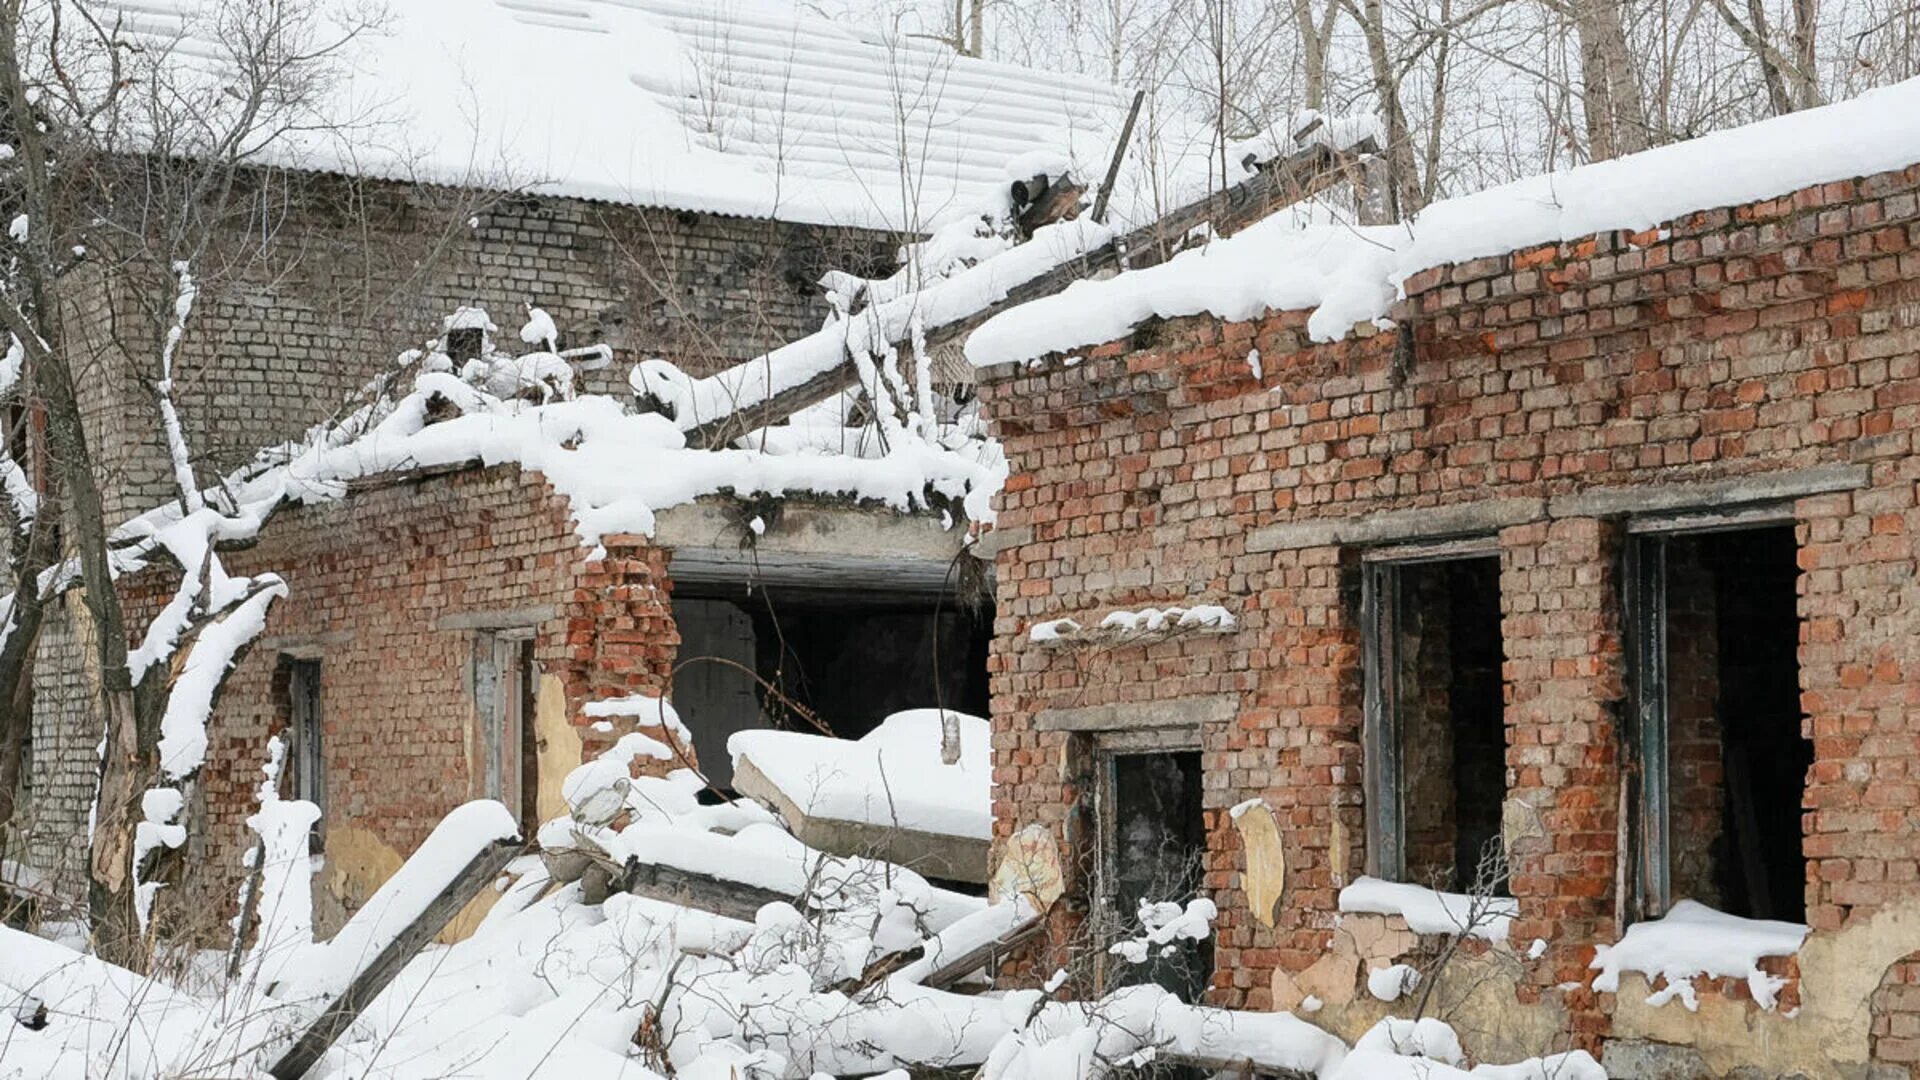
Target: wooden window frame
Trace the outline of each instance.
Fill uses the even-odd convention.
[[[1627,702],[1624,744],[1634,756],[1622,769],[1630,857],[1626,861],[1628,903],[1624,905],[1623,924],[1662,917],[1672,906],[1671,784],[1668,647],[1669,625],[1667,568],[1669,541],[1677,538],[1795,524],[1791,503],[1777,502],[1727,508],[1692,508],[1627,520],[1622,551],[1620,588]]]
[[[1416,542],[1370,549],[1361,553],[1361,624],[1363,681],[1362,774],[1366,829],[1366,874],[1399,883],[1406,880],[1406,796],[1398,681],[1396,649],[1403,616],[1401,571],[1410,566],[1499,556],[1498,538],[1490,535]]]

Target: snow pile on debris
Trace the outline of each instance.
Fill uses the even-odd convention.
[[[515,859],[470,938],[419,952],[322,1055],[311,1077],[386,1080],[428,1076],[779,1080],[977,1066],[982,1080],[1094,1080],[1156,1060],[1354,1080],[1399,1076],[1598,1077],[1590,1059],[1578,1054],[1464,1073],[1458,1039],[1439,1021],[1390,1021],[1355,1047],[1290,1014],[1241,1012],[1182,1003],[1160,987],[1131,986],[1088,1001],[1062,1001],[1064,975],[1037,989],[980,992],[970,976],[1042,917],[1026,896],[981,899],[937,888],[910,870],[870,859],[829,857],[804,846],[754,803],[700,804],[697,774],[633,777],[620,748],[568,777],[569,795],[591,804],[607,793],[618,805],[609,817],[563,816],[539,828],[540,856]],[[313,942],[302,875],[312,873],[303,848],[315,808],[273,796],[274,752],[254,823],[264,850],[254,946],[238,953],[238,976],[195,991],[121,969],[9,928],[0,932],[0,1074],[67,1079],[259,1074],[469,861],[515,835],[510,813],[488,800],[458,808],[331,942]],[[1130,963],[1211,934],[1212,902],[1145,904],[1138,929],[1114,954]]]
[[[1621,973],[1634,971],[1666,983],[1649,996],[1646,1003],[1658,1006],[1678,996],[1690,1011],[1698,1009],[1694,978],[1745,978],[1755,1003],[1771,1011],[1786,980],[1760,969],[1762,958],[1793,956],[1810,931],[1805,924],[1749,919],[1728,915],[1691,900],[1681,900],[1661,919],[1635,923],[1615,946],[1598,945],[1591,967],[1601,972],[1593,981],[1595,991],[1617,992]]]
[[[665,359],[648,359],[636,367],[632,379],[635,392],[660,401],[683,430],[738,413],[821,376],[853,360],[868,391],[917,396],[900,369],[899,343],[910,343],[928,329],[965,319],[1004,299],[1010,291],[1112,240],[1116,230],[1084,218],[1047,225],[1023,243],[1011,238],[1010,209],[1003,195],[998,206],[984,206],[981,213],[947,224],[927,241],[903,251],[911,273],[877,282],[829,276],[830,299],[842,308],[820,331],[781,346],[755,360],[703,378],[691,378]],[[851,304],[865,300],[865,306],[852,312]]]
[[[1511,922],[1519,914],[1517,901],[1505,897],[1448,893],[1417,885],[1391,882],[1363,875],[1342,889],[1338,897],[1338,909],[1344,913],[1362,913],[1401,916],[1415,934],[1463,934],[1495,943],[1506,943]]]
[[[1466,1069],[1467,1055],[1454,1029],[1432,1016],[1413,1020],[1388,1016],[1362,1035],[1339,1067],[1324,1080],[1448,1080],[1452,1078],[1480,1078],[1484,1080],[1607,1080],[1606,1071],[1585,1051],[1566,1052],[1507,1065],[1484,1064]]]
[[[1570,170],[1537,176],[1430,205],[1405,223],[1374,227],[1282,214],[1161,265],[1098,282],[1089,281],[997,316],[971,335],[966,354],[976,366],[1018,362],[1116,340],[1144,320],[1209,313],[1227,321],[1246,321],[1270,310],[1314,310],[1307,329],[1316,341],[1337,340],[1356,323],[1383,319],[1406,278],[1424,269],[1618,229],[1647,229],[1694,211],[1737,205],[1817,184],[1901,168],[1920,161],[1920,78],[1872,91],[1853,99]]]
[[[727,747],[737,770],[746,760],[809,816],[931,833],[985,839],[991,837],[991,730],[987,720],[949,710],[921,709],[894,714],[857,741],[801,732],[770,730],[741,731],[730,736]],[[943,759],[943,715],[957,725],[958,756],[950,763]]]
[[[1008,187],[991,190],[933,222],[926,238],[901,247],[898,271],[885,279],[866,279],[835,271],[821,281],[835,313],[820,331],[773,350],[754,360],[697,380],[662,358],[643,361],[631,375],[635,392],[659,403],[684,431],[731,416],[814,381],[851,361],[869,400],[896,403],[910,429],[934,415],[927,350],[928,335],[979,315],[1016,289],[1097,250],[1133,228],[1149,225],[1170,211],[1252,177],[1262,166],[1316,144],[1343,150],[1382,135],[1375,116],[1336,116],[1307,111],[1290,116],[1264,135],[1230,147],[1227,176],[1221,177],[1211,152],[1179,153],[1159,158],[1135,144],[1123,171],[1152,170],[1156,178],[1122,186],[1139,197],[1101,223],[1086,214],[1044,225],[1024,239]],[[1010,180],[1091,178],[1104,168],[1113,150],[1105,132],[1091,145],[1083,132],[1062,134],[1061,150],[1030,152],[1006,161]],[[881,407],[882,424],[893,409]]]
[[[964,434],[938,443],[905,438],[877,457],[688,448],[680,430],[660,415],[631,413],[621,401],[598,395],[573,395],[569,360],[542,350],[515,357],[490,351],[457,371],[437,344],[403,354],[381,384],[386,392],[335,424],[314,428],[302,442],[273,448],[205,494],[208,501],[259,523],[281,501],[314,502],[339,498],[349,481],[397,470],[510,462],[541,474],[568,499],[583,543],[595,544],[607,533],[652,533],[657,511],[725,490],[743,497],[809,495],[869,501],[909,512],[948,502],[976,522],[992,521],[992,499],[1007,473],[996,443]],[[134,565],[179,517],[178,507],[169,504],[124,526],[118,538],[132,547],[122,560]]]

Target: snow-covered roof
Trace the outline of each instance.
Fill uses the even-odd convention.
[[[349,75],[329,88],[320,107],[325,119],[347,130],[297,130],[275,144],[269,155],[282,164],[368,176],[524,190],[633,204],[816,223],[919,229],[955,207],[974,207],[987,190],[1006,185],[1009,163],[1041,153],[1056,155],[1080,132],[1109,147],[1128,105],[1123,93],[1101,82],[957,56],[942,45],[803,13],[778,0],[409,0],[391,5],[376,29],[355,36],[338,55]],[[220,37],[221,0],[100,0],[108,22],[119,15],[123,33],[157,54],[217,70],[225,53]]]
[[[1539,175],[1430,205],[1405,223],[1366,227],[1313,215],[1280,214],[1162,264],[1100,281],[1082,281],[1059,293],[1001,313],[970,335],[965,352],[975,366],[1012,363],[1118,340],[1146,319],[1208,314],[1231,321],[1249,320],[1271,310],[1314,310],[1307,327],[1314,340],[1337,340],[1357,323],[1383,318],[1408,277],[1423,270],[1617,229],[1644,230],[1700,210],[1734,206],[1819,184],[1898,169],[1920,162],[1920,78],[1840,102],[1561,172]]]

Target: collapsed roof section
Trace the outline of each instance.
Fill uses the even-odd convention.
[[[1004,192],[903,250],[903,269],[885,280],[866,281],[833,274],[824,282],[839,313],[818,332],[708,377],[692,379],[667,360],[649,359],[636,366],[630,381],[643,406],[664,413],[696,446],[723,446],[850,390],[884,403],[899,376],[891,367],[900,351],[912,351],[919,367],[928,367],[933,351],[958,344],[971,331],[998,314],[1037,299],[1056,296],[1081,280],[1160,263],[1197,242],[1234,232],[1342,182],[1362,185],[1361,163],[1377,147],[1378,125],[1369,117],[1336,118],[1309,113],[1291,119],[1277,154],[1261,142],[1234,149],[1242,178],[1223,189],[1205,169],[1183,175],[1178,191],[1184,200],[1167,213],[1150,215],[1138,226],[1081,215],[1084,200],[1067,202],[1052,222],[1033,228]],[[1036,176],[1040,189],[1071,181],[1072,172]],[[1074,168],[1062,160],[1048,168]]]

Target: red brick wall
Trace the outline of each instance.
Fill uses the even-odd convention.
[[[289,591],[271,610],[264,637],[234,672],[216,709],[203,788],[208,825],[194,839],[207,848],[194,865],[214,875],[214,896],[232,897],[268,737],[286,723],[274,684],[277,656],[286,649],[321,657],[328,831],[364,828],[401,855],[411,852],[448,810],[482,794],[483,777],[469,741],[475,711],[470,683],[475,632],[470,616],[545,609],[534,627],[534,660],[543,673],[560,675],[575,725],[585,700],[665,686],[678,641],[670,615],[664,553],[637,537],[608,537],[606,558],[588,562],[565,501],[537,475],[503,466],[460,471],[356,491],[340,502],[284,509],[270,522],[256,546],[222,556],[230,574],[280,573]],[[131,584],[148,609],[165,600],[178,574],[151,571]],[[583,731],[590,754],[611,737]],[[129,621],[144,627],[150,612],[140,611]]]
[[[1364,865],[1359,645],[1353,549],[1328,540],[1274,551],[1248,545],[1261,528],[1504,498],[1549,500],[1590,488],[1714,480],[1850,462],[1869,471],[1865,488],[1797,499],[1803,705],[1817,758],[1806,791],[1810,922],[1822,931],[1848,924],[1912,885],[1920,837],[1904,811],[1919,795],[1920,586],[1914,580],[1915,480],[1911,433],[1920,417],[1920,263],[1916,168],[1729,210],[1706,211],[1643,234],[1608,234],[1417,274],[1397,315],[1406,330],[1310,344],[1300,311],[1235,324],[1199,317],[1150,324],[1068,366],[1056,359],[989,372],[982,391],[1013,468],[999,516],[998,617],[992,657],[997,837],[1032,822],[1063,824],[1078,793],[1061,764],[1064,736],[1033,729],[1040,710],[1224,692],[1238,697],[1238,716],[1202,731],[1212,843],[1207,882],[1220,906],[1216,1000],[1260,1007],[1274,967],[1299,972],[1326,950],[1338,888]],[[1618,751],[1625,673],[1620,630],[1617,521],[1546,513],[1498,531],[1506,660],[1509,796],[1531,807],[1546,835],[1517,845],[1511,883],[1522,910],[1513,938],[1555,943],[1530,975],[1536,993],[1588,975],[1589,942],[1613,940],[1622,762]],[[1025,630],[1039,620],[1196,598],[1223,602],[1241,619],[1237,632],[1077,655],[1033,646]],[[1254,922],[1238,889],[1242,862],[1225,810],[1256,795],[1275,807],[1287,845],[1287,889],[1272,929]],[[1605,1004],[1577,991],[1570,1003],[1586,1036],[1603,1032]],[[1244,358],[1257,345],[1266,375],[1256,380]]]

